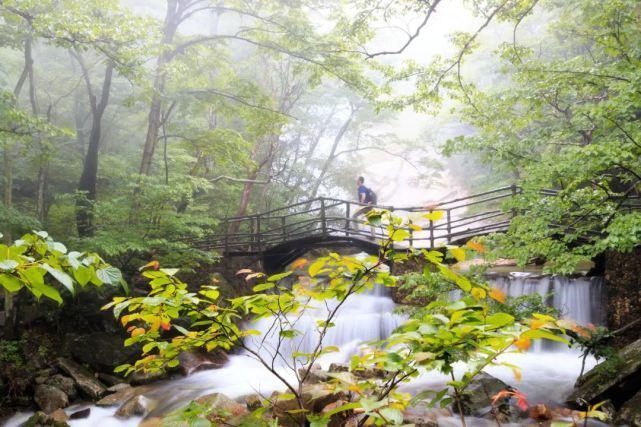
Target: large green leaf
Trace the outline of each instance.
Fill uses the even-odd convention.
[[[97,277],[104,283],[111,285],[116,285],[120,284],[122,277],[120,270],[114,267],[110,266],[109,267],[105,267],[97,270],[96,273]]]
[[[66,273],[62,271],[52,267],[48,264],[44,263],[43,262],[42,267],[50,274],[60,283],[66,288],[73,294],[75,293],[74,284],[73,279]]]

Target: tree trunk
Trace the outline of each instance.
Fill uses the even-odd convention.
[[[93,236],[95,232],[94,215],[94,206],[96,198],[97,177],[99,158],[99,153],[102,131],[101,127],[103,115],[109,101],[110,92],[113,74],[114,64],[111,62],[107,65],[99,103],[94,94],[89,78],[88,71],[79,57],[78,59],[84,73],[90,100],[92,115],[92,125],[88,143],[87,152],[85,157],[83,170],[78,185],[78,191],[80,194],[76,202],[76,221],[79,237],[89,237]]]
[[[149,175],[150,173],[161,124],[162,100],[163,93],[165,89],[167,75],[165,67],[170,61],[170,55],[167,50],[158,57],[155,72],[156,73],[153,84],[152,96],[148,118],[148,126],[139,173],[143,175]],[[180,21],[182,10],[178,0],[167,0],[167,10],[163,28],[162,45],[166,47],[172,43]]]
[[[346,121],[341,127],[335,138],[331,149],[329,155],[326,159],[321,170],[321,172],[315,182],[309,195],[310,200],[316,197],[319,189],[331,165],[334,160],[337,149],[341,141],[348,129],[356,113],[356,109],[352,109],[350,115]]]

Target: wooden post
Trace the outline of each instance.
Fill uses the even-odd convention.
[[[352,203],[348,202],[346,204],[346,219],[345,224],[346,236],[349,237],[350,233],[350,229],[351,209],[351,204]]]
[[[413,247],[413,235],[414,231],[413,228],[410,227],[409,230],[409,246],[412,247]]]
[[[326,199],[322,198],[320,199],[321,205],[321,223],[322,233],[324,236],[327,232],[326,216],[325,207],[325,200]]]
[[[249,239],[250,243],[249,250],[250,252],[254,250],[254,245],[256,238],[256,230],[255,225],[254,218],[252,215],[250,218],[250,234]]]
[[[229,220],[225,218],[224,225],[225,234],[224,241],[224,254],[228,254],[229,252]]]
[[[281,227],[282,237],[282,241],[285,242],[286,238],[286,220],[285,216],[282,216],[281,219]]]
[[[451,225],[451,210],[449,209],[446,210],[447,226],[447,243],[449,244],[451,241],[451,232],[452,234]]]
[[[511,187],[512,197],[512,201],[514,201],[515,197],[517,194],[517,186],[514,184],[512,184]],[[512,218],[516,217],[516,209],[512,208],[514,209],[511,210]]]
[[[257,216],[256,219],[256,227],[257,231],[256,233],[258,249],[258,252],[262,252],[261,232],[261,223],[260,216]]]
[[[430,233],[430,249],[433,249],[434,247],[434,224],[433,220],[430,219],[429,223]],[[431,213],[434,211],[430,210],[430,214]]]

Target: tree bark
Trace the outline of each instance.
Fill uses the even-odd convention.
[[[94,94],[88,71],[78,53],[76,57],[83,72],[90,101],[92,120],[92,125],[82,173],[78,186],[79,197],[76,202],[76,226],[80,237],[91,237],[95,234],[94,213],[94,206],[96,198],[98,165],[99,161],[99,153],[102,131],[101,126],[104,112],[108,106],[114,67],[113,61],[107,64],[99,102]]]
[[[336,152],[340,143],[348,129],[354,118],[355,114],[357,110],[354,108],[352,108],[350,115],[346,121],[344,122],[339,131],[335,137],[329,154],[324,163],[320,173],[315,182],[309,195],[310,200],[316,197],[319,189],[333,161],[334,161]]]
[[[158,56],[156,67],[149,112],[148,117],[148,126],[139,173],[142,175],[149,175],[151,171],[152,162],[159,135],[159,130],[161,126],[162,100],[163,93],[165,89],[167,75],[165,67],[171,60],[169,49],[166,48],[172,43],[178,27],[183,10],[179,0],[167,0],[167,10],[163,28],[162,44],[166,50]]]

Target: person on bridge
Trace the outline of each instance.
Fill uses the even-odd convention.
[[[357,180],[357,189],[358,201],[363,204],[372,205],[377,205],[377,197],[375,192],[368,188],[364,184],[364,176],[359,176]],[[368,211],[372,209],[371,208],[366,210]]]
[[[357,209],[351,217],[355,220],[358,216],[365,215],[374,208],[372,206],[377,204],[377,197],[376,193],[369,188],[364,185],[364,176],[359,176],[356,181],[357,187],[357,194],[358,202],[364,205],[359,209]],[[374,240],[374,227],[370,225],[370,238]],[[358,222],[356,222],[357,228],[358,230]]]

